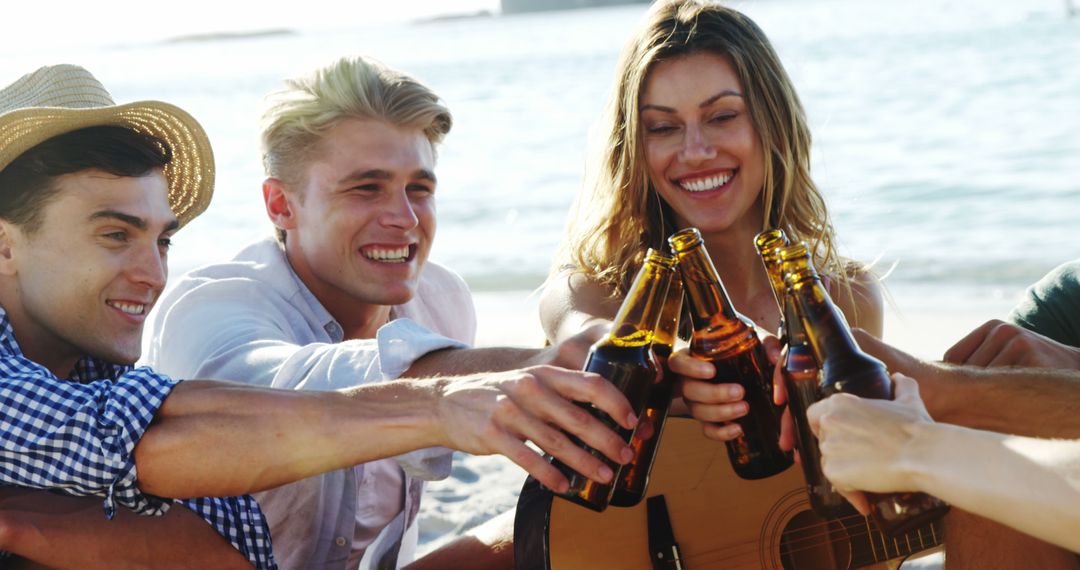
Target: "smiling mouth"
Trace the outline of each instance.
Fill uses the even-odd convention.
[[[126,314],[137,316],[145,315],[148,305],[144,304],[122,302],[116,301],[106,301],[107,305],[116,309]]]
[[[725,174],[716,174],[700,178],[691,178],[674,181],[681,188],[690,192],[704,192],[717,189],[728,183],[733,177],[736,171],[731,171]]]
[[[405,246],[393,247],[371,246],[361,248],[361,254],[366,258],[373,261],[381,263],[406,263],[410,261],[415,257],[416,244],[403,245]]]

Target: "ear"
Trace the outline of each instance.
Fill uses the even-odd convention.
[[[276,227],[282,230],[290,230],[295,229],[297,225],[295,211],[292,201],[297,198],[286,191],[284,182],[271,176],[263,181],[263,190],[264,204],[269,218]]]
[[[0,275],[13,275],[17,274],[16,252],[17,247],[16,245],[22,236],[20,230],[12,223],[6,219],[0,218]]]

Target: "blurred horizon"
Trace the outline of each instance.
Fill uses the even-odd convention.
[[[232,36],[243,37],[269,31],[285,31],[299,33],[342,30],[388,23],[415,22],[441,17],[474,14],[485,11],[495,14],[499,11],[499,0],[399,0],[392,2],[377,0],[362,0],[345,3],[335,0],[306,0],[299,9],[296,3],[266,2],[253,9],[250,4],[203,0],[192,0],[167,6],[159,4],[154,7],[169,11],[165,13],[153,13],[142,0],[110,0],[104,3],[90,3],[79,0],[57,0],[49,3],[26,3],[5,8],[8,25],[0,38],[0,56],[30,50],[54,51],[58,48],[90,48],[117,47],[188,39],[193,37]]]

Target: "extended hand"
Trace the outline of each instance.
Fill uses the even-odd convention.
[[[609,382],[597,374],[545,366],[443,381],[436,411],[446,431],[446,446],[477,455],[502,454],[523,468],[545,486],[557,492],[564,492],[569,486],[564,476],[543,457],[523,443],[530,441],[571,468],[599,482],[608,482],[614,477],[611,469],[570,440],[562,430],[572,434],[618,463],[625,463],[632,458],[632,451],[625,441],[575,402],[591,403],[614,419],[624,428],[632,429],[636,423],[636,417],[624,396]]]
[[[810,406],[807,411],[809,425],[819,440],[823,472],[833,485],[864,515],[870,511],[865,495],[858,491],[885,492],[914,491],[913,474],[906,469],[906,459],[911,457],[911,445],[921,427],[933,423],[919,396],[918,385],[914,380],[901,374],[893,374],[896,398],[892,401],[863,399],[850,394],[837,394]]]
[[[1000,366],[1011,366],[1074,369],[1080,368],[1080,349],[1061,344],[1053,340],[1021,327],[995,319],[988,321],[971,332],[949,349],[944,356],[944,361],[955,364],[964,364],[987,367]]]
[[[680,377],[678,381],[678,392],[683,398],[692,416],[703,423],[703,432],[707,437],[721,441],[733,440],[741,435],[741,429],[736,423],[725,423],[746,415],[748,411],[748,405],[744,398],[745,393],[742,385],[726,382],[716,383],[712,382],[716,373],[715,368],[711,363],[692,356],[686,348],[673,353],[668,362],[669,368]],[[779,356],[779,343],[773,335],[763,335],[762,340],[771,363],[775,364]]]

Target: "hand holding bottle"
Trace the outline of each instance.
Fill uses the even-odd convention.
[[[842,495],[861,513],[865,515],[870,514],[870,505],[863,491],[881,493],[917,491],[918,487],[914,479],[915,473],[911,468],[916,439],[923,427],[934,423],[919,396],[918,384],[913,379],[898,373],[892,375],[895,388],[895,400],[866,400],[849,394],[838,394],[814,404],[808,408],[807,414],[810,428],[818,438],[824,473]]]
[[[707,437],[720,441],[730,441],[741,435],[741,428],[731,421],[747,414],[748,408],[743,387],[732,377],[731,382],[711,383],[717,371],[711,362],[691,356],[688,349],[684,348],[674,353],[669,361],[669,366],[672,372],[678,375],[676,395],[681,396],[691,416],[703,423],[703,432]],[[779,360],[781,349],[778,338],[758,328],[758,334],[771,364],[775,365]]]

